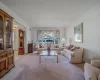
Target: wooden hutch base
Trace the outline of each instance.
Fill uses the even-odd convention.
[[[0,79],[2,77],[11,70],[14,66],[14,57],[13,59],[14,54],[12,53],[4,53],[0,54]]]

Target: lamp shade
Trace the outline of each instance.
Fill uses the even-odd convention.
[[[65,38],[62,38],[61,41],[63,44],[65,42]]]

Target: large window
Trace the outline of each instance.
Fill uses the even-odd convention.
[[[58,30],[38,30],[37,33],[37,37],[38,35],[37,39],[39,43],[45,44],[49,43],[54,44],[58,44],[60,40],[60,31]]]

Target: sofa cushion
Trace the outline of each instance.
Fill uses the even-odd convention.
[[[96,67],[99,68],[100,68],[100,60],[91,60],[91,65]]]
[[[63,49],[63,51],[67,53],[67,49]]]
[[[71,50],[64,49],[64,52],[67,54],[71,55],[73,58],[74,54],[74,51],[69,51]]]
[[[65,49],[68,49],[69,47],[70,46],[66,46]]]
[[[59,48],[59,45],[57,44],[51,44],[51,48]]]

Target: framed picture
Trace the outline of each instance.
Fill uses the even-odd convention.
[[[74,41],[77,42],[81,42],[82,44],[83,40],[83,23],[80,24],[74,27]]]

